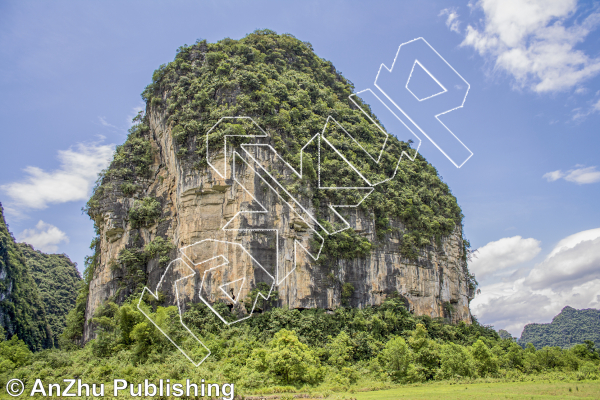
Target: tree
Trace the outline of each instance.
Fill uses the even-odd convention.
[[[475,366],[478,373],[481,377],[485,377],[496,373],[498,369],[498,364],[497,360],[493,355],[490,350],[484,342],[480,339],[476,342],[475,342],[471,348],[471,352],[473,356],[475,362]]]
[[[274,338],[269,344],[270,351],[266,355],[265,362],[270,372],[279,377],[282,382],[286,384],[303,383],[313,383],[320,379],[321,373],[320,362],[313,354],[309,347],[299,341],[295,333],[286,329],[283,329],[276,333]]]
[[[5,340],[2,334],[0,345],[0,373],[22,366],[28,363],[32,355],[32,353],[24,341],[19,339],[17,335],[13,335],[10,340]]]
[[[387,373],[394,381],[399,382],[406,378],[407,372],[412,356],[411,352],[403,337],[397,336],[387,342],[380,356],[381,361]]]
[[[456,376],[461,377],[473,377],[475,374],[475,368],[474,361],[472,356],[465,347],[452,343],[447,343],[441,347],[441,366],[440,377],[444,379],[449,379]]]
[[[351,339],[348,334],[344,331],[342,331],[328,344],[327,349],[329,356],[328,360],[331,365],[341,368],[347,365],[352,358],[352,354],[353,344]]]
[[[423,324],[417,324],[416,328],[411,333],[409,340],[409,345],[414,353],[414,368],[409,368],[408,374],[411,381],[420,381],[433,379],[437,372],[440,365],[440,345],[436,342],[428,337],[428,332]]]

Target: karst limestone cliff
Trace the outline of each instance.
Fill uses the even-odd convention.
[[[92,317],[105,300],[122,301],[146,287],[154,291],[169,267],[166,279],[173,283],[183,272],[172,261],[179,258],[197,272],[178,292],[189,301],[221,301],[248,313],[238,300],[246,298],[262,284],[278,293],[277,306],[334,309],[341,306],[362,307],[379,304],[390,296],[402,296],[411,312],[471,323],[469,303],[474,294],[474,281],[467,268],[460,209],[450,191],[430,165],[420,155],[413,161],[404,156],[393,179],[377,187],[359,207],[345,208],[343,214],[352,229],[328,236],[319,225],[339,226],[340,219],[327,206],[341,200],[325,190],[319,193],[317,180],[327,172],[328,185],[343,186],[353,172],[343,161],[304,146],[333,118],[363,141],[376,147],[383,143],[371,121],[364,116],[370,113],[368,106],[351,102],[352,86],[330,63],[315,56],[310,45],[287,35],[277,35],[270,31],[258,31],[238,41],[227,39],[215,44],[201,42],[180,48],[175,61],[158,69],[143,96],[147,103],[145,114],[138,117],[126,143],[118,148],[112,164],[104,173],[87,208],[96,225],[98,236],[92,246],[96,254],[90,260],[83,341],[93,337]],[[345,144],[342,132],[331,132],[329,142],[358,156],[361,150]],[[173,284],[161,286],[163,305],[177,302]],[[389,153],[411,152],[410,145],[390,137]],[[215,262],[204,262],[212,255],[224,255],[231,265],[217,273]],[[318,260],[308,255],[319,246],[318,233],[326,240]],[[244,145],[260,143],[266,147],[256,147],[244,154]],[[355,158],[359,168],[376,168]],[[252,123],[231,118],[244,116],[252,117]],[[344,201],[357,203],[355,195],[349,194]],[[250,136],[261,130],[266,136],[259,139]],[[292,167],[301,172],[300,179],[290,172]],[[288,194],[276,186],[280,181]],[[394,173],[393,166],[381,173]],[[229,147],[222,146],[229,137]]]

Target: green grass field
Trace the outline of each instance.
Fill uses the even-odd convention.
[[[459,384],[442,383],[426,384],[417,386],[409,385],[393,389],[378,391],[335,394],[328,398],[334,399],[381,400],[388,400],[409,399],[413,400],[460,399],[532,399],[532,400],[574,398],[581,399],[600,399],[600,381],[564,382],[555,382],[547,383],[539,382],[513,382],[491,383]]]

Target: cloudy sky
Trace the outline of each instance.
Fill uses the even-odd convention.
[[[258,28],[267,28],[311,42],[318,55],[329,60],[360,90],[372,88],[381,63],[391,66],[400,44],[423,36],[471,86],[464,107],[439,118],[474,154],[459,170],[431,142],[424,140],[420,151],[435,166],[456,195],[465,215],[465,235],[479,251],[471,266],[480,282],[481,293],[472,303],[472,312],[484,323],[507,329],[517,337],[527,322],[547,322],[566,305],[577,308],[600,307],[600,79],[600,3],[596,1],[554,0],[521,0],[441,1],[414,2],[306,1],[296,3],[205,1],[50,2],[10,1],[0,2],[0,196],[10,228],[17,238],[47,252],[67,253],[81,267],[94,233],[92,223],[80,211],[90,193],[99,171],[107,165],[115,145],[123,142],[132,117],[144,106],[139,95],[151,79],[153,69],[172,60],[178,47],[203,38],[213,42],[225,37],[240,38]]]

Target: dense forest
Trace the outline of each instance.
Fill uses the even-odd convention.
[[[528,343],[531,343],[538,348],[546,346],[557,346],[563,348],[569,348],[576,344],[589,340],[594,342],[600,345],[600,310],[594,309],[589,309],[577,310],[571,307],[567,306],[548,324],[539,324],[535,323],[526,325],[518,342],[524,346]]]
[[[66,317],[73,308],[80,286],[81,278],[75,264],[64,254],[45,254],[24,243],[16,243],[5,221],[1,204],[0,205],[0,340],[9,339],[7,343],[18,343],[22,341],[30,351],[38,351],[45,348],[58,347],[58,340],[66,325]],[[4,370],[12,363],[11,359],[22,354],[18,351],[13,355],[0,354],[0,364]]]
[[[479,324],[450,324],[442,318],[435,319],[425,316],[415,316],[407,312],[400,298],[390,298],[380,306],[361,309],[343,307],[331,312],[319,309],[291,310],[279,308],[269,309],[269,304],[263,304],[261,313],[243,323],[228,327],[218,321],[214,313],[201,303],[190,306],[183,316],[184,323],[205,343],[212,353],[198,368],[189,362],[137,308],[138,298],[119,306],[108,302],[96,312],[97,337],[81,348],[74,345],[60,350],[46,350],[32,354],[21,341],[0,342],[0,355],[13,354],[15,368],[0,375],[0,384],[4,385],[8,378],[16,376],[28,383],[39,376],[46,382],[56,382],[77,376],[88,382],[110,382],[115,378],[136,382],[170,379],[172,383],[190,380],[235,384],[236,394],[302,392],[326,395],[337,391],[370,390],[402,384],[436,381],[471,382],[485,379],[513,381],[559,379],[586,380],[600,378],[600,353],[591,341],[566,349],[552,347],[536,348],[529,343],[524,349],[512,339],[501,339],[493,329]],[[140,305],[171,337],[183,339],[184,346],[203,356],[203,351],[182,326],[176,306],[161,308],[148,299]],[[219,304],[220,311],[226,314],[229,309],[225,304]]]
[[[81,277],[74,263],[64,254],[47,254],[37,250],[25,243],[19,243],[18,245],[26,260],[28,268],[37,286],[40,299],[45,306],[46,317],[52,331],[54,344],[58,346],[58,338],[65,328],[67,315],[74,306],[81,282]]]
[[[22,339],[32,351],[53,346],[53,335],[47,320],[45,307],[37,286],[34,280],[26,259],[9,230],[4,218],[3,208],[0,203],[0,326],[9,338],[15,335]]]

